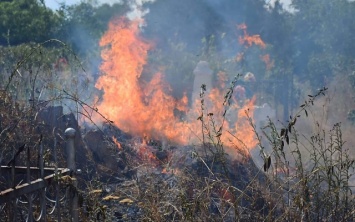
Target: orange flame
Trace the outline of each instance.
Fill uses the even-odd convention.
[[[269,54],[265,54],[265,55],[260,56],[260,59],[265,63],[266,67],[267,70],[271,70],[274,66],[274,61],[270,59],[270,55]]]
[[[121,145],[118,141],[113,135],[112,138],[112,139],[115,144],[118,148],[118,149],[122,150],[122,146]]]
[[[103,47],[102,56],[103,62],[100,68],[103,74],[97,80],[96,87],[103,90],[103,96],[102,101],[98,106],[98,110],[109,119],[113,121],[116,126],[122,130],[131,134],[148,137],[160,140],[168,140],[180,144],[188,144],[193,134],[201,139],[201,122],[196,119],[199,116],[198,109],[189,110],[188,105],[188,99],[186,93],[181,99],[177,99],[171,96],[171,88],[163,79],[164,73],[156,73],[149,82],[143,82],[140,77],[147,60],[148,52],[152,47],[150,43],[139,36],[139,22],[130,22],[123,18],[112,21],[109,25],[109,29],[102,38],[99,45]],[[222,142],[226,144],[233,140],[236,145],[237,141],[228,137],[226,130],[236,134],[238,138],[242,139],[249,149],[255,147],[256,141],[245,119],[244,110],[249,107],[251,117],[253,114],[253,106],[255,102],[255,98],[243,104],[231,104],[232,108],[240,110],[232,114],[236,120],[231,122],[225,121],[223,127],[224,133],[221,137]],[[216,123],[221,124],[223,123],[222,113],[224,109],[223,101],[224,95],[220,89],[214,88],[210,92],[205,99],[210,101],[211,106],[207,112],[214,113],[213,118],[216,118]],[[221,72],[218,76],[219,78],[219,84],[223,85],[226,81],[226,74]],[[177,110],[186,114],[186,117],[184,121],[174,115]],[[192,107],[199,107],[197,100]],[[146,149],[142,148],[142,152],[147,154]]]
[[[159,162],[157,158],[154,153],[153,153],[151,148],[146,145],[143,144],[139,146],[138,152],[138,156],[145,162],[149,161],[151,164],[156,166],[160,163]]]
[[[259,46],[264,49],[265,47],[266,49],[266,45],[261,38],[260,35],[254,35],[250,36],[247,32],[247,27],[245,23],[238,25],[237,28],[244,31],[243,32],[244,36],[242,38],[240,35],[239,39],[239,43],[243,45],[246,45],[246,47],[249,47],[253,45],[254,44]]]
[[[252,126],[250,125],[248,115],[251,119],[252,118],[254,114],[254,106],[256,99],[254,95],[251,100],[247,101],[245,107],[244,105],[244,109],[239,109],[238,114],[238,120],[235,125],[235,137],[233,141],[232,142],[240,148],[242,148],[246,146],[245,148],[249,149],[254,148],[257,144],[258,143],[254,136]]]
[[[109,25],[109,29],[100,41],[100,46],[106,47],[102,52],[103,61],[101,68],[104,74],[100,76],[96,84],[96,87],[104,90],[103,101],[98,107],[101,112],[111,120],[121,129],[132,134],[145,135],[152,137],[158,137],[163,136],[169,139],[180,139],[176,129],[182,125],[176,125],[177,121],[174,115],[174,109],[180,109],[186,107],[187,98],[178,101],[168,94],[171,90],[162,80],[162,74],[159,73],[143,88],[138,81],[143,69],[143,67],[146,63],[148,50],[152,47],[150,44],[139,36],[139,22],[129,22],[123,18],[112,21]]]

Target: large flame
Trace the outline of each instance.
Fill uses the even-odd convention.
[[[171,90],[162,80],[162,74],[159,73],[143,88],[139,82],[142,71],[147,59],[147,54],[151,46],[148,42],[139,37],[139,22],[129,22],[123,18],[110,22],[108,30],[101,40],[99,45],[106,48],[102,52],[103,64],[102,62],[101,69],[104,74],[97,80],[96,87],[104,90],[103,101],[97,108],[121,129],[132,134],[156,137],[162,136],[172,140],[174,138],[180,142],[179,134],[176,129],[181,126],[174,116],[174,109],[181,109],[186,107],[187,98],[178,101],[166,93]]]
[[[113,21],[109,25],[109,29],[102,38],[99,45],[105,48],[102,52],[103,63],[100,68],[103,74],[97,80],[96,87],[103,90],[103,96],[102,101],[98,106],[98,110],[109,119],[112,120],[117,127],[126,132],[143,137],[147,137],[162,140],[168,140],[175,143],[182,144],[187,144],[191,142],[191,138],[201,138],[201,121],[196,119],[200,114],[198,109],[188,109],[188,99],[186,95],[182,99],[177,99],[171,96],[171,88],[164,80],[164,73],[156,73],[149,82],[145,82],[140,78],[145,64],[147,60],[148,52],[152,47],[150,43],[139,36],[139,22],[132,22],[121,18]],[[223,102],[224,95],[221,90],[216,88],[211,90],[206,97],[213,105],[208,112],[212,113],[218,124],[223,122],[223,130],[224,134],[220,137],[223,143],[228,144],[232,141],[238,142],[225,131],[229,131],[234,135],[243,140],[249,149],[255,147],[256,142],[251,129],[246,120],[244,110],[249,108],[250,116],[253,116],[253,106],[256,98],[248,100],[242,105],[235,103],[231,106],[240,110],[230,114],[236,120],[231,123],[227,121],[223,121],[222,115],[224,107]],[[183,120],[175,115],[176,111],[184,112],[186,116]],[[222,87],[226,76],[220,73],[219,77]],[[199,107],[200,102],[197,100],[193,107]]]

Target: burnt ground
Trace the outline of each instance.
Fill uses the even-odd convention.
[[[246,156],[237,160],[226,154],[206,154],[207,147],[201,146],[180,146],[164,144],[160,141],[138,138],[127,134],[112,125],[103,125],[101,129],[95,128],[81,128],[73,114],[64,114],[62,106],[48,107],[40,111],[37,117],[39,124],[37,131],[45,136],[44,144],[49,149],[53,148],[53,138],[57,141],[56,149],[61,153],[59,160],[62,166],[65,166],[65,147],[64,132],[69,126],[77,131],[75,138],[77,168],[81,170],[81,174],[77,175],[79,182],[81,213],[81,217],[90,220],[101,220],[105,218],[111,221],[137,221],[154,220],[169,221],[175,219],[181,221],[190,218],[199,218],[203,221],[207,218],[221,218],[222,213],[225,221],[232,221],[236,216],[236,207],[240,212],[240,220],[244,217],[250,219],[252,214],[246,209],[252,209],[266,214],[264,207],[265,200],[260,195],[255,201],[245,198],[253,191],[249,189],[252,183],[259,183],[263,181],[263,175],[255,165],[250,157]],[[53,160],[47,162],[48,165],[53,164]],[[254,176],[258,175],[257,181]]]

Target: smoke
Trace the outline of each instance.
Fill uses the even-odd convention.
[[[111,5],[117,3],[122,4],[126,3],[129,5],[130,9],[126,16],[131,20],[142,20],[144,16],[148,13],[149,13],[149,9],[148,8],[144,8],[144,5],[150,3],[157,1],[155,0],[101,0],[96,3],[99,5],[103,4],[107,4]]]
[[[267,5],[273,7],[271,8],[275,7],[276,2],[277,3],[280,3],[283,9],[287,11],[292,13],[296,12],[296,11],[292,5],[292,0],[268,0],[266,3]]]
[[[155,1],[156,0],[130,0],[130,6],[131,10],[127,15],[127,17],[131,20],[142,20],[143,17],[148,13],[149,13],[149,9],[145,8],[143,8],[144,4],[149,3],[151,3]]]
[[[140,28],[143,38],[152,43],[147,62],[144,66],[140,78],[141,82],[148,82],[156,72],[162,72],[164,79],[172,86],[172,95],[179,99],[186,93],[190,97],[193,90],[194,69],[200,61],[208,61],[214,80],[220,72],[225,72],[227,76],[225,83],[229,81],[237,74],[253,73],[257,82],[257,87],[252,87],[247,83],[242,81],[238,82],[245,88],[248,94],[257,94],[257,105],[267,103],[274,109],[278,111],[275,119],[285,120],[302,98],[301,92],[307,91],[306,84],[295,85],[295,83],[309,81],[309,87],[314,89],[330,82],[323,76],[332,76],[331,58],[321,55],[311,59],[315,52],[320,52],[322,47],[320,43],[326,45],[327,41],[318,43],[311,40],[306,36],[301,35],[304,21],[298,21],[297,15],[291,13],[286,16],[295,16],[294,21],[298,24],[291,29],[282,28],[292,25],[286,23],[280,18],[291,11],[291,1],[285,0],[280,2],[286,10],[279,13],[266,8],[267,3],[275,8],[277,1],[251,0],[241,0],[237,1],[227,0],[216,1],[212,0],[163,0],[133,0],[128,2],[130,9],[126,16],[131,20],[145,20],[145,26]],[[338,38],[336,33],[330,29],[322,33],[335,37],[330,39],[335,42]],[[310,72],[314,73],[313,80],[305,79]],[[122,1],[101,1],[100,3],[113,3]],[[246,29],[237,29],[242,24],[246,24]],[[297,35],[302,38],[295,38],[291,35]],[[217,80],[212,83],[217,85]],[[286,88],[292,90],[286,92]],[[253,41],[248,39],[254,37]],[[329,10],[336,10],[330,7]]]

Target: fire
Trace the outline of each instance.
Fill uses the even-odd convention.
[[[144,162],[148,162],[153,165],[157,166],[159,163],[158,159],[157,158],[154,154],[151,148],[148,146],[144,144],[142,144],[138,147],[140,148],[136,151],[138,151],[138,155]]]
[[[100,46],[104,48],[102,52],[102,56],[103,62],[100,68],[103,74],[97,79],[96,88],[104,90],[102,100],[98,107],[99,112],[114,122],[117,127],[124,131],[134,135],[161,140],[167,140],[179,144],[188,144],[193,136],[201,138],[201,122],[196,119],[200,114],[198,107],[200,107],[200,101],[196,101],[190,109],[188,105],[188,96],[185,94],[182,98],[178,99],[171,96],[172,89],[164,80],[164,72],[156,73],[151,80],[145,82],[140,78],[142,74],[143,69],[147,62],[148,53],[152,46],[150,42],[139,36],[139,22],[133,22],[122,18],[113,21],[109,24],[109,28],[100,41]],[[223,111],[225,107],[223,103],[225,93],[221,89],[227,81],[227,75],[221,71],[218,75],[220,87],[211,89],[209,94],[205,98],[211,106],[208,107],[208,112],[214,114],[213,117],[220,126],[223,122],[223,135],[220,137],[223,144],[230,145],[231,140],[234,144],[238,144],[238,140],[231,138],[226,131],[229,131],[245,142],[249,149],[255,147],[256,143],[253,133],[245,116],[244,110],[249,109],[250,116],[253,116],[253,108],[256,98],[246,99],[244,103],[235,103],[231,104],[231,109],[238,112],[231,113],[233,121],[227,120],[223,120]],[[141,152],[150,159],[154,158],[146,147],[142,147]],[[176,110],[186,114],[186,118],[183,120],[175,116]]]
[[[148,51],[152,47],[150,43],[139,36],[139,22],[130,22],[122,18],[112,21],[109,25],[109,29],[102,38],[100,42],[100,46],[105,47],[102,53],[103,62],[101,66],[101,70],[104,74],[100,76],[95,86],[104,91],[102,103],[98,105],[98,110],[114,122],[117,127],[129,133],[137,135],[145,135],[159,139],[163,137],[176,140],[181,141],[183,135],[175,129],[182,128],[182,123],[179,123],[174,115],[174,108],[183,111],[187,105],[187,98],[183,98],[179,101],[168,94],[171,90],[169,86],[163,81],[161,73],[156,74],[151,81],[142,86],[139,82],[139,78],[142,74],[143,68],[146,63]]]
[[[118,148],[118,149],[122,150],[122,146],[121,145],[115,137],[112,137],[112,139],[114,143]]]
[[[260,59],[265,63],[266,67],[267,70],[271,70],[274,66],[274,61],[270,59],[270,55],[269,54],[265,54],[265,55],[260,56]]]
[[[249,47],[253,45],[254,44],[259,46],[264,49],[266,48],[266,45],[261,38],[260,35],[254,35],[250,36],[247,32],[247,28],[246,24],[243,23],[243,24],[237,26],[238,29],[243,30],[244,37],[240,36],[239,39],[239,43],[242,45],[246,45],[244,46]]]
[[[247,27],[244,23],[237,26],[238,29],[243,30],[243,36],[239,36],[239,43],[247,48],[253,45],[253,44],[260,47],[261,49],[265,49],[266,47],[266,45],[259,35],[254,35],[250,36],[247,32]],[[266,70],[271,70],[274,66],[274,61],[270,59],[270,55],[268,54],[264,54],[266,55],[261,55],[260,58],[265,64],[266,66]],[[243,60],[244,56],[244,52],[241,52],[237,54],[235,60],[236,62],[240,62]]]
[[[251,119],[252,118],[254,114],[254,106],[256,99],[255,95],[244,105],[244,109],[239,109],[238,114],[238,120],[235,125],[234,132],[236,137],[232,142],[240,148],[244,148],[244,144],[248,150],[249,149],[254,148],[257,144],[258,143],[254,136],[252,126],[250,125],[248,115]]]

